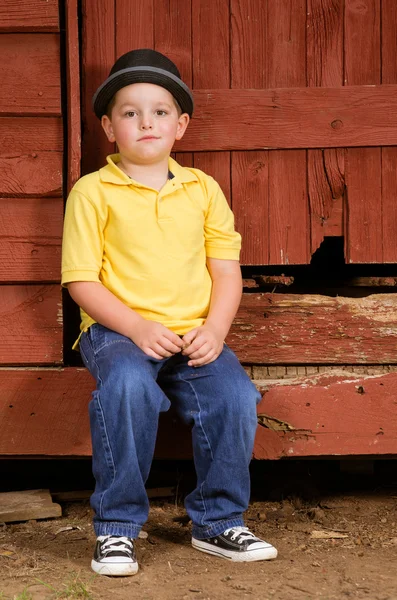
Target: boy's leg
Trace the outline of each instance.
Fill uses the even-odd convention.
[[[216,536],[229,528],[243,526],[243,514],[248,506],[250,491],[249,465],[252,455],[255,434],[257,426],[256,405],[260,399],[260,395],[240,364],[234,353],[226,346],[216,361],[202,367],[195,368],[187,366],[187,357],[175,357],[163,371],[166,379],[160,383],[170,399],[175,402],[183,418],[194,425],[192,429],[194,457],[197,475],[197,487],[185,500],[186,509],[193,522],[193,538],[200,539]]]
[[[148,515],[149,506],[145,486],[152,460],[157,432],[159,412],[168,410],[170,402],[156,383],[157,373],[164,362],[150,358],[129,339],[96,323],[81,337],[80,348],[84,362],[98,383],[89,407],[93,455],[93,471],[97,485],[90,501],[95,512],[94,526],[97,536],[125,536],[129,538],[136,538]]]

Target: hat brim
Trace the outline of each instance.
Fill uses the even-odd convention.
[[[93,97],[93,108],[96,115],[99,119],[106,113],[108,105],[115,94],[122,88],[131,84],[138,83],[150,83],[161,86],[169,91],[177,101],[183,113],[187,113],[191,118],[193,111],[193,97],[190,90],[183,81],[172,73],[155,67],[149,67],[143,66],[127,68],[119,71],[108,77],[97,90]]]

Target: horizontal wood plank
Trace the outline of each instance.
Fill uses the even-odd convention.
[[[317,148],[336,147],[385,146],[397,144],[397,85],[347,86],[339,88],[296,88],[253,90],[222,89],[194,90],[195,114],[182,140],[175,145],[175,151],[248,150],[279,148]],[[239,115],[239,119],[231,119],[230,114]]]
[[[0,364],[6,365],[43,364],[60,364],[62,360],[63,339],[61,290],[59,285],[33,285],[29,286],[17,285],[0,286]]]
[[[17,0],[2,0],[0,4],[0,32],[33,31],[49,31],[51,32],[59,30],[58,0]]]
[[[0,198],[0,282],[32,282],[37,281],[56,282],[60,280],[61,246],[63,219],[63,198]]]
[[[0,113],[10,115],[14,114],[29,115],[35,114],[54,115],[61,115],[60,39],[58,34],[30,34],[14,34],[0,35],[0,55],[2,59],[0,63],[0,79],[2,83],[0,89]]]
[[[314,456],[383,455],[397,453],[397,402],[395,392],[397,381],[397,374],[393,373],[381,376],[360,378],[354,381],[349,377],[308,379],[299,383],[295,382],[290,385],[274,385],[264,394],[262,402],[258,405],[258,413],[270,416],[271,420],[264,419],[265,426],[258,426],[254,450],[254,459],[269,459],[289,457]]]
[[[0,386],[2,390],[0,397],[0,455],[86,456],[91,454],[91,446],[88,413],[88,406],[94,386],[94,381],[85,369],[71,368],[67,369],[0,370]],[[156,455],[163,458],[185,458],[190,455],[190,434],[188,429],[175,420],[175,415],[169,412],[161,416]]]
[[[0,150],[0,196],[57,196],[62,194],[63,142],[62,120],[60,118],[4,117],[0,119],[0,129],[2,133],[2,142]]]
[[[321,377],[279,384],[269,382],[265,385],[257,383],[264,396],[258,407],[259,421],[253,457],[260,459],[277,459],[283,457],[334,455],[397,454],[397,418],[395,393],[397,374],[393,373],[381,376],[358,378],[353,382],[351,377]],[[95,384],[86,369],[64,369],[0,370],[0,386],[2,390],[0,397],[0,456],[89,456],[91,452],[88,413],[88,403]],[[169,412],[161,416],[155,456],[159,458],[178,459],[191,457],[190,431],[176,419],[175,413]]]
[[[397,363],[397,294],[376,294],[361,298],[331,297],[317,295],[265,294],[244,294],[240,308],[229,334],[227,341],[242,362],[262,364],[392,364]]]

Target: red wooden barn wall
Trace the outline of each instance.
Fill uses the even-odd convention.
[[[57,0],[23,0],[17,4],[10,0],[4,0],[0,6],[0,129],[1,133],[0,162],[0,364],[50,365],[62,363],[62,312],[59,273],[63,208],[62,188],[64,147],[61,102],[61,67],[59,13]]]
[[[397,106],[396,87],[397,79],[397,3],[392,0],[234,0],[97,0],[83,0],[84,121],[85,125],[83,172],[89,172],[101,165],[110,149],[91,110],[91,98],[97,86],[106,76],[115,59],[124,52],[137,47],[152,47],[169,55],[178,64],[184,80],[195,89],[196,113],[185,137],[177,146],[177,158],[183,163],[207,170],[219,180],[231,202],[244,241],[242,263],[254,265],[307,264],[325,236],[344,235],[346,261],[352,263],[380,263],[397,261],[396,149],[392,145],[397,143]]]
[[[91,110],[91,96],[118,55],[134,47],[154,47],[173,58],[196,96],[196,114],[183,141],[175,149],[179,162],[201,168],[218,179],[231,203],[244,240],[243,263],[257,265],[306,264],[325,236],[344,235],[347,262],[396,262],[397,213],[395,208],[397,123],[396,40],[397,6],[393,0],[180,0],[82,0],[83,172],[102,166],[109,147]],[[23,0],[17,4],[4,0],[0,7],[0,47],[2,51],[0,113],[0,454],[88,455],[90,448],[86,407],[93,383],[85,370],[63,367],[61,294],[59,282],[63,194],[78,175],[80,139],[79,91],[76,0]],[[242,361],[259,365],[294,365],[389,364],[396,361],[397,331],[394,294],[357,299],[269,294],[246,294],[228,340]],[[365,381],[365,395],[357,395],[357,385],[349,380],[321,383],[310,401],[305,400],[309,383],[265,392],[263,408],[277,426],[258,429],[256,457],[306,456],[336,453],[391,453],[397,449],[394,410],[395,377],[392,373],[381,380]],[[161,455],[172,457],[184,455],[184,445],[170,416],[167,436],[162,428]],[[65,64],[60,57],[59,9],[66,14]],[[61,87],[68,92],[64,114],[61,108]],[[61,183],[67,145],[66,185]],[[67,140],[62,133],[65,118],[68,126]],[[356,421],[357,412],[370,416]]]

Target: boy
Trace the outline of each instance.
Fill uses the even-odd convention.
[[[80,307],[82,319],[80,342],[81,357],[98,384],[89,407],[96,488],[91,500],[97,541],[91,568],[99,574],[130,576],[139,570],[133,544],[147,518],[149,509],[145,486],[153,456],[159,412],[168,410],[171,400],[192,430],[197,486],[184,502],[193,524],[191,545],[201,551],[236,561],[275,559],[278,551],[245,528],[242,516],[249,502],[249,467],[256,428],[256,405],[261,397],[234,355],[224,342],[240,301],[242,285],[239,263],[240,235],[234,231],[233,216],[217,183],[198,169],[183,168],[169,157],[173,144],[183,136],[193,111],[193,98],[173,62],[156,51],[145,49],[130,51],[117,60],[108,77],[94,95],[93,107],[110,142],[117,142],[119,153],[109,157],[107,166],[78,180],[68,199],[65,218],[62,267],[62,282]]]

